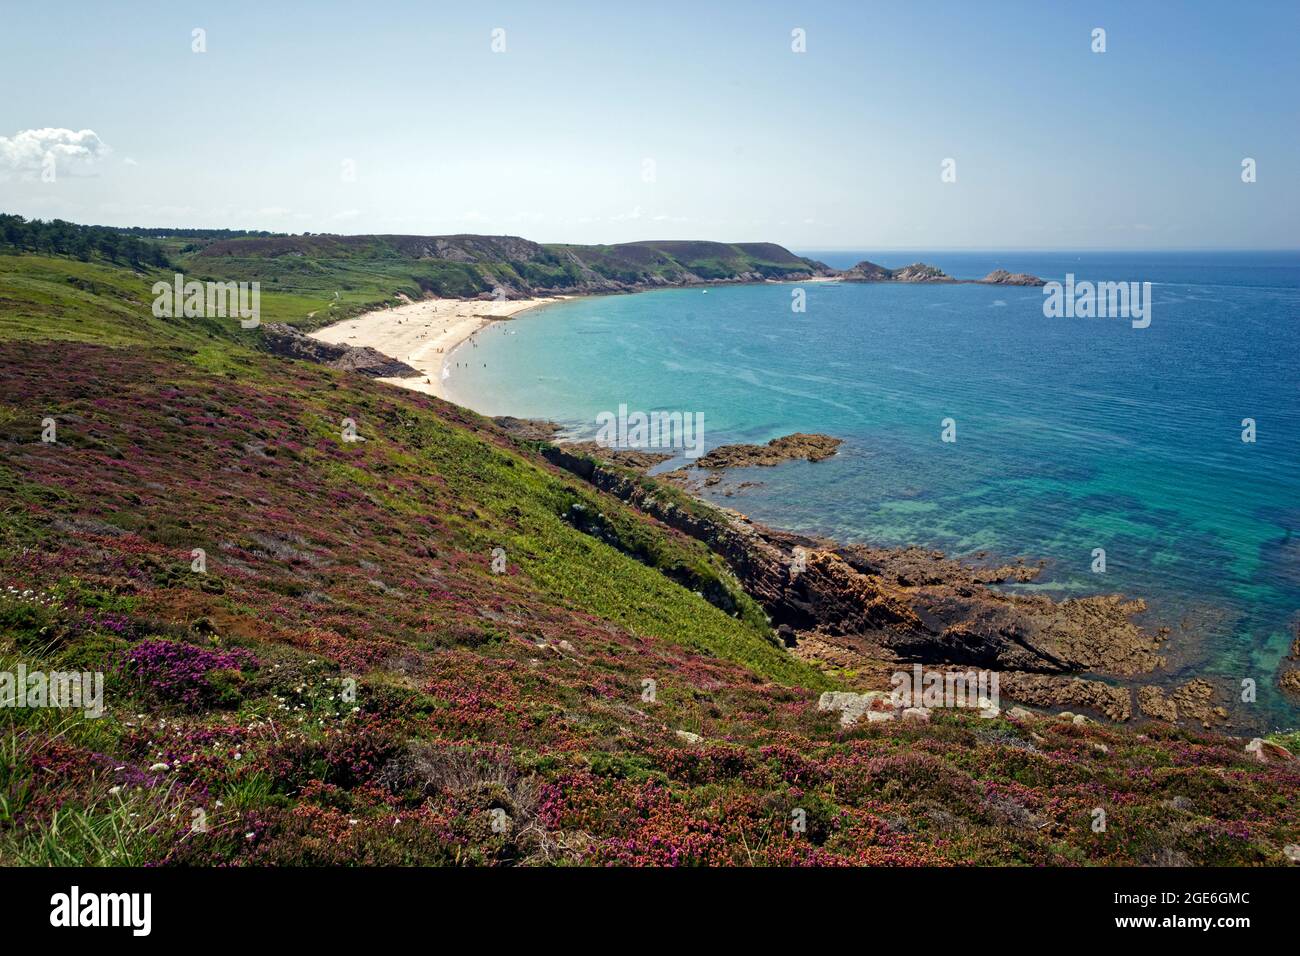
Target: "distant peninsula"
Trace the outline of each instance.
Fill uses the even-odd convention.
[[[391,294],[413,300],[430,297],[495,300],[644,291],[657,288],[780,281],[837,280],[860,282],[975,282],[1004,285],[1043,285],[1043,279],[1000,269],[981,279],[954,279],[936,267],[919,262],[893,270],[865,260],[843,271],[774,243],[728,243],[692,240],[631,242],[608,245],[544,244],[514,236],[306,235],[297,236],[246,235],[197,239],[188,245],[192,266],[228,274],[233,271],[255,278],[284,272],[285,278],[347,263],[358,272],[381,272],[391,277]]]

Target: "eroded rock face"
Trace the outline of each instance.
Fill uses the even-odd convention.
[[[331,344],[317,340],[286,324],[271,323],[263,326],[265,347],[273,354],[283,357],[310,361],[376,378],[403,378],[421,375],[419,371],[404,363],[383,354],[370,347],[358,347],[342,344]]]

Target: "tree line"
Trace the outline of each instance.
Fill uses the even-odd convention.
[[[170,262],[163,248],[155,243],[144,240],[132,230],[109,227],[80,225],[57,219],[46,221],[35,219],[29,220],[17,215],[0,213],[0,252],[12,251],[69,256],[84,261],[97,257],[136,268],[155,267],[170,267]]]

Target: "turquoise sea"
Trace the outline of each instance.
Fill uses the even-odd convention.
[[[592,436],[598,412],[628,409],[704,412],[707,447],[734,441],[763,441],[793,431],[823,432],[845,439],[840,454],[832,460],[734,472],[710,493],[720,502],[776,526],[886,545],[925,544],[962,557],[980,552],[1047,560],[1046,572],[1031,586],[1060,595],[1118,591],[1148,600],[1146,623],[1170,625],[1172,678],[1208,673],[1259,684],[1258,727],[1293,727],[1300,715],[1274,688],[1300,608],[1300,253],[803,252],[840,268],[865,258],[894,268],[920,259],[961,278],[976,278],[999,266],[1055,279],[1152,282],[1151,325],[1137,330],[1126,319],[1044,318],[1042,289],[961,285],[805,283],[806,312],[794,313],[789,283],[674,290],[569,301],[490,326],[451,356],[450,397],[485,413],[549,418]],[[957,442],[941,442],[941,421],[955,420]],[[1092,572],[1094,548],[1106,549],[1106,573]],[[1256,420],[1256,442],[1242,442],[1243,419]]]

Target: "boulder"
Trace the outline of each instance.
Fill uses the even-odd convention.
[[[888,718],[893,719],[892,706],[889,693],[881,691],[872,691],[864,693],[828,691],[819,696],[818,711],[839,711],[841,727],[852,727],[867,712],[874,714],[888,712]],[[878,719],[873,716],[871,720]]]
[[[1295,759],[1288,749],[1271,741],[1260,738],[1253,738],[1245,747],[1245,751],[1261,763],[1283,763],[1290,762]]]

